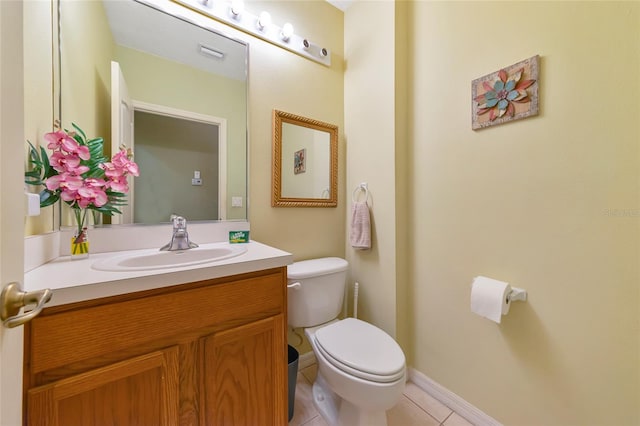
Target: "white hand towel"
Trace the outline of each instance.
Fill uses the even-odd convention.
[[[350,235],[350,243],[353,248],[366,250],[371,248],[371,237],[370,214],[367,202],[354,202],[352,206],[352,211]]]

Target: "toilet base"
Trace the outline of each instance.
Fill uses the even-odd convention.
[[[365,411],[340,397],[331,390],[323,376],[319,371],[312,388],[313,403],[315,407],[325,421],[331,426],[387,426],[386,411]]]
[[[334,426],[338,425],[338,410],[342,399],[331,390],[325,380],[318,371],[316,379],[312,387],[313,404],[322,417],[330,426]]]

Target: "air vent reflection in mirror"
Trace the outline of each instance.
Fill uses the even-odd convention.
[[[217,50],[213,48],[208,47],[200,43],[199,48],[199,52],[204,55],[218,59],[223,59],[225,55],[224,54],[224,53]]]

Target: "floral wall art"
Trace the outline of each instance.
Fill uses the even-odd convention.
[[[539,56],[537,55],[500,70],[476,79],[472,83],[472,130],[480,129],[490,126],[524,118],[538,114],[538,78]]]

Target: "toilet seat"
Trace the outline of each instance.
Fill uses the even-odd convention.
[[[405,358],[403,352],[395,340],[382,330],[366,322],[352,318],[348,318],[318,329],[314,334],[317,349],[327,361],[337,368],[346,373],[362,379],[380,383],[387,383],[396,381],[405,376]]]

